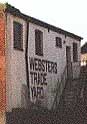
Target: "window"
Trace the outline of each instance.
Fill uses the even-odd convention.
[[[73,43],[73,61],[76,62],[78,61],[78,52],[77,47],[77,43]]]
[[[60,37],[56,37],[56,47],[62,48],[62,39]]]
[[[14,48],[19,50],[23,50],[23,25],[15,21],[13,23],[13,32],[14,44]]]
[[[35,30],[35,51],[36,55],[43,56],[43,32],[42,32],[39,30]]]

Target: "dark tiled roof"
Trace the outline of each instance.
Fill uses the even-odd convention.
[[[34,18],[26,15],[20,12],[21,11],[12,6],[7,3],[6,4],[6,12],[10,13],[15,16],[17,16],[24,19],[25,20],[38,25],[49,29],[64,35],[67,36],[71,37],[78,40],[79,41],[81,41],[83,38],[79,36],[64,30],[60,28],[54,26],[46,23],[37,19]]]
[[[87,53],[87,41],[81,48],[81,52],[82,54]]]

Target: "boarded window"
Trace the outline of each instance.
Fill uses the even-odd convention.
[[[62,39],[60,37],[56,37],[56,47],[62,48]]]
[[[78,54],[77,43],[73,43],[73,61],[76,62],[78,61]]]
[[[42,32],[39,30],[35,30],[35,51],[36,55],[43,56],[43,32]]]
[[[19,50],[23,50],[23,25],[15,21],[13,23],[13,29],[14,43],[14,48],[18,49]]]

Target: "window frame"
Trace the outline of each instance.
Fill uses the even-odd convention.
[[[13,23],[13,43],[14,49],[18,50],[23,51],[23,24],[22,24],[19,22],[14,20]],[[17,28],[18,26],[18,30]]]
[[[37,29],[35,29],[35,54],[39,56],[43,56],[43,32],[41,30]]]
[[[58,48],[62,48],[62,38],[61,37],[57,37],[55,38],[56,42],[56,47]]]

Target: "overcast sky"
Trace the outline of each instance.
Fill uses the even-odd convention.
[[[7,2],[12,5],[19,9],[20,9],[21,13],[22,11],[23,13],[36,18],[41,20],[58,27],[75,34],[80,36],[84,38],[84,40],[82,42],[83,45],[87,40],[87,13],[86,15],[87,11],[87,0],[0,0],[0,2],[4,3]]]

